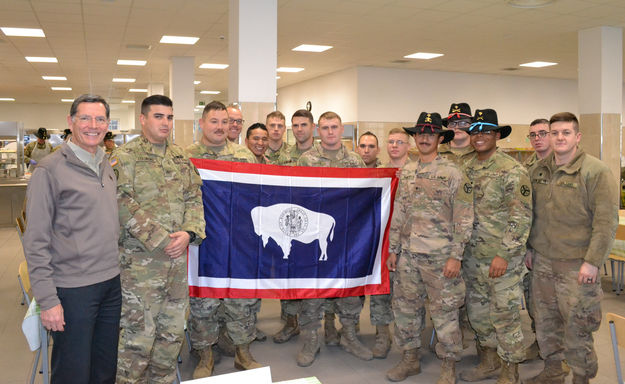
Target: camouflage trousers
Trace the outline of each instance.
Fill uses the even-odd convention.
[[[466,304],[469,320],[480,344],[485,347],[496,348],[499,355],[506,362],[518,363],[525,360],[525,352],[523,344],[523,335],[521,327],[520,307],[521,303],[521,280],[524,267],[522,258],[516,258],[508,262],[508,267],[504,275],[498,278],[489,278],[489,271],[492,259],[477,259],[472,257],[465,252],[465,259],[463,263],[463,274],[467,288]]]
[[[389,325],[393,320],[392,304],[393,285],[395,272],[390,272],[390,287],[391,291],[390,294],[382,295],[370,295],[370,318],[371,324],[375,326],[380,325]]]
[[[531,293],[535,303],[534,308],[534,313],[536,325],[536,335],[542,359],[566,360],[574,373],[584,376],[595,377],[598,369],[597,356],[594,347],[593,333],[599,329],[602,315],[600,303],[603,295],[600,282],[588,284],[578,284],[577,279],[583,260],[550,259],[536,253],[533,263]]]
[[[299,323],[301,329],[308,330],[316,330],[320,327],[322,318],[325,312],[334,312],[333,307],[338,315],[342,325],[355,325],[359,320],[362,307],[362,302],[360,297],[356,296],[348,297],[325,299],[302,299],[301,303]]]
[[[299,299],[282,299],[281,301],[280,299],[281,308],[281,312],[284,314],[292,316],[298,315],[300,310],[301,304],[301,300]]]
[[[118,358],[117,383],[164,383],[171,384],[176,377],[177,358],[184,338],[184,323],[188,305],[187,270],[185,257],[170,259],[162,250],[149,253],[122,253],[120,258],[122,294],[121,331],[120,335]]]
[[[201,350],[208,348],[217,342],[219,331],[219,322],[221,315],[223,317],[228,334],[235,345],[249,344],[253,341],[256,335],[256,314],[260,303],[260,299],[202,298],[190,297],[190,314],[188,322],[190,339],[194,349]],[[223,305],[223,312],[220,311],[220,305]]]
[[[395,324],[394,341],[399,348],[404,351],[421,347],[421,335],[425,325],[425,302],[429,299],[429,308],[433,324],[438,336],[439,344],[436,353],[441,358],[449,358],[458,360],[462,351],[462,335],[460,329],[458,315],[465,298],[465,284],[461,277],[448,279],[443,276],[443,269],[448,256],[402,252],[401,256],[398,260],[395,277],[392,302]]]

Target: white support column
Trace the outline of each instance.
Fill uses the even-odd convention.
[[[193,128],[195,97],[194,82],[194,57],[172,57],[170,62],[169,81],[170,98],[172,99],[174,107],[174,128],[173,139],[175,143],[184,147],[193,143]]]

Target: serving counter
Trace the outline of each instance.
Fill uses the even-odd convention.
[[[9,226],[15,226],[15,220],[22,212],[25,195],[26,192],[27,180],[22,178],[0,178],[0,226],[6,227]]]

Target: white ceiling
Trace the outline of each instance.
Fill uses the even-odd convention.
[[[522,9],[509,6],[505,0],[278,0],[278,66],[305,67],[304,71],[295,74],[283,73],[277,82],[278,88],[354,66],[371,66],[571,79],[577,78],[577,35],[579,30],[599,26],[625,27],[625,0],[558,0],[553,4],[539,9]],[[0,97],[14,97],[18,103],[59,103],[61,98],[72,98],[87,92],[100,94],[115,103],[136,97],[127,89],[144,88],[151,82],[168,84],[169,58],[173,56],[195,56],[196,65],[206,62],[228,63],[228,0],[0,0],[0,27],[42,28],[47,38],[8,37],[0,32]],[[198,100],[227,99],[228,70],[196,69],[195,79],[201,81],[195,90],[221,90],[220,96],[198,95]],[[162,35],[198,36],[200,40],[194,46],[163,44],[158,43]],[[290,50],[303,43],[335,46],[331,50],[321,53],[294,52]],[[431,60],[407,60],[402,57],[418,51],[445,53],[443,57]],[[518,67],[519,64],[537,60],[559,62],[556,66],[539,69]],[[55,56],[60,61],[56,64],[27,62],[24,56]],[[148,60],[145,67],[117,66],[117,59]],[[134,84],[111,83],[113,77],[130,77],[138,79]],[[42,75],[66,76],[69,81],[43,81]],[[52,85],[73,87],[73,91],[51,91]]]

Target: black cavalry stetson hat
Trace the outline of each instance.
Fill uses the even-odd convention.
[[[468,103],[461,102],[463,103],[453,103],[450,107],[448,116],[443,119],[442,122],[445,127],[447,127],[449,122],[462,119],[472,119],[471,109]]]
[[[47,129],[42,127],[40,128],[39,128],[35,134],[36,137],[41,139],[44,140],[49,138],[48,134],[47,133]]]
[[[439,113],[432,113],[422,112],[419,117],[414,127],[403,127],[404,130],[410,135],[421,133],[432,133],[439,134],[443,135],[444,139],[441,143],[446,143],[452,140],[454,136],[454,131],[448,130],[442,128],[442,121],[441,117]]]
[[[471,134],[476,132],[489,131],[496,131],[500,132],[500,139],[505,138],[510,135],[511,131],[511,126],[508,125],[504,126],[499,126],[498,121],[497,114],[495,110],[491,109],[477,109],[473,118],[471,126],[468,131],[470,135]]]

